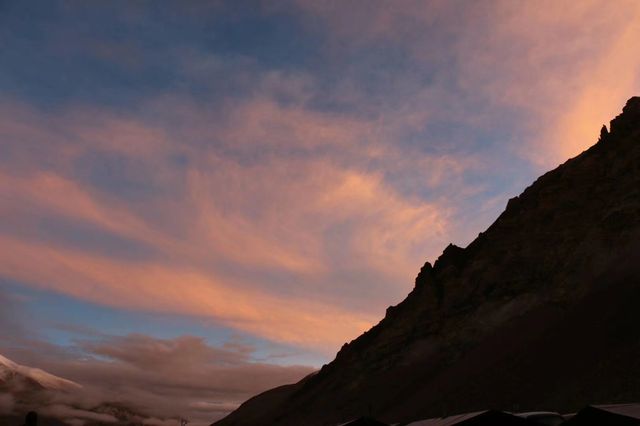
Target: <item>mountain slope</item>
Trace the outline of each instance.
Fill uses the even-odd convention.
[[[62,390],[72,390],[82,388],[79,384],[59,377],[46,372],[40,369],[20,365],[1,355],[0,356],[0,386],[11,388],[16,386],[17,382],[20,382],[20,386],[27,384],[37,389]]]
[[[0,424],[21,424],[23,420],[22,416],[29,411],[34,410],[39,414],[39,424],[46,426],[74,425],[95,426],[107,424],[132,426],[136,425],[167,424],[178,424],[178,420],[164,419],[155,419],[140,413],[134,408],[125,403],[117,402],[99,402],[94,398],[86,398],[88,390],[75,382],[59,377],[37,368],[21,365],[5,357],[0,354]]]
[[[396,422],[488,408],[534,410],[539,408],[572,411],[588,403],[608,403],[640,399],[640,334],[636,326],[640,321],[640,98],[631,98],[620,115],[613,120],[596,145],[538,179],[519,196],[511,200],[499,218],[466,248],[449,245],[433,266],[427,262],[418,274],[414,289],[400,305],[389,308],[383,321],[341,349],[335,360],[310,379],[254,397],[216,425],[331,425],[362,414],[371,414],[385,421]]]

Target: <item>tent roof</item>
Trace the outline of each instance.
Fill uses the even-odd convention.
[[[412,422],[406,425],[409,426],[446,426],[453,425],[464,420],[472,418],[487,411],[479,411],[476,412],[461,414],[440,418],[429,419]]]
[[[360,417],[360,418],[343,423],[337,426],[389,426],[385,423],[383,423],[374,419],[366,417]]]
[[[637,419],[640,419],[640,404],[636,403],[626,404],[604,405],[595,405],[594,407],[599,409],[613,413],[618,414]]]
[[[587,406],[566,422],[566,426],[598,426],[602,425],[613,426],[640,426],[640,419],[625,415],[619,412],[615,412],[612,410],[621,411],[629,411],[624,408],[619,407],[605,406],[606,409],[601,406],[597,407]]]
[[[483,411],[450,416],[443,418],[422,420],[410,423],[406,426],[443,426],[464,425],[473,426],[477,425],[506,426],[528,425],[529,424],[525,419],[500,411],[491,410],[487,411]]]

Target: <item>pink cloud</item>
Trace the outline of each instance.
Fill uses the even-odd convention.
[[[640,7],[635,0],[623,0],[615,3],[599,0],[576,2],[544,2],[506,1],[466,3],[439,1],[427,2],[410,0],[397,2],[375,1],[362,8],[357,1],[349,7],[343,2],[317,2],[301,0],[294,2],[309,15],[310,25],[323,25],[330,35],[333,49],[349,51],[383,41],[392,43],[413,56],[417,66],[427,69],[449,57],[453,66],[445,71],[455,81],[458,89],[453,95],[465,98],[451,100],[451,104],[467,105],[473,98],[481,108],[476,111],[462,110],[467,122],[472,121],[485,127],[502,126],[500,111],[516,112],[524,125],[519,140],[504,141],[505,148],[532,162],[540,169],[552,167],[587,148],[596,141],[600,127],[618,112],[623,102],[640,90],[638,45],[640,22]],[[437,98],[442,102],[447,98],[447,82],[438,83],[429,90],[444,89]]]
[[[226,280],[217,280],[210,272],[206,274],[185,268],[171,268],[157,264],[125,262],[89,255],[81,252],[23,242],[3,237],[0,241],[0,251],[3,255],[0,264],[4,276],[104,305],[132,309],[143,309],[148,311],[186,314],[214,318],[224,324],[271,339],[320,348],[329,343],[337,345],[349,337],[357,335],[372,325],[373,316],[360,313],[352,313],[344,309],[296,298],[280,298],[269,295],[267,291],[243,289]]]
[[[540,168],[552,167],[591,146],[597,139],[600,126],[615,116],[625,101],[640,89],[639,64],[636,42],[639,36],[640,8],[637,2],[623,1],[616,3],[615,7],[606,1],[529,3],[528,2],[496,2],[491,11],[475,30],[474,37],[465,38],[458,46],[457,56],[466,66],[461,68],[460,81],[470,91],[478,91],[495,107],[504,107],[519,111],[525,125],[522,137],[512,148],[519,155],[533,162]]]
[[[415,269],[427,255],[435,256],[445,241],[449,214],[447,204],[408,197],[386,183],[381,172],[367,170],[368,161],[381,157],[397,159],[390,168],[416,168],[427,186],[435,187],[453,176],[459,176],[471,162],[444,156],[406,158],[390,141],[420,123],[414,114],[355,119],[308,109],[301,105],[284,107],[265,97],[240,103],[222,117],[183,101],[151,103],[150,108],[172,117],[165,122],[149,123],[105,111],[59,110],[54,116],[19,106],[13,114],[9,104],[4,104],[5,115],[0,126],[18,160],[12,167],[3,167],[0,196],[11,201],[2,205],[3,214],[17,225],[42,214],[87,224],[153,248],[159,255],[158,260],[124,260],[15,234],[0,236],[0,274],[16,280],[110,306],[211,317],[225,325],[271,339],[319,348],[338,347],[372,325],[390,301],[399,299],[411,284]],[[75,164],[91,152],[110,152],[143,163],[149,170],[148,178],[162,185],[171,196],[125,199],[84,182],[69,172]],[[291,158],[267,155],[257,162],[243,162],[218,152],[219,145],[244,149],[302,148],[306,154]],[[273,272],[290,276],[287,286],[257,278]],[[362,289],[373,284],[370,276],[387,284],[362,301]],[[186,158],[185,168],[174,170],[168,161],[178,153]],[[40,146],[53,147],[45,163],[31,151]],[[324,155],[313,154],[317,147],[330,147]],[[39,125],[55,127],[56,131],[39,130]],[[267,87],[283,86],[272,81]]]

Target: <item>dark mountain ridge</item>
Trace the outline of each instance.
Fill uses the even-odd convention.
[[[591,148],[539,178],[519,196],[510,200],[500,217],[465,249],[450,244],[433,265],[425,263],[415,280],[415,286],[404,301],[388,309],[384,320],[353,341],[343,346],[334,360],[314,375],[296,384],[280,387],[252,398],[215,425],[331,425],[365,414],[393,423],[489,408],[516,410],[551,409],[570,412],[590,403],[610,403],[640,400],[640,254],[640,97],[633,97]]]

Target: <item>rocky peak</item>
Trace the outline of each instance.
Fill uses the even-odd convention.
[[[433,265],[426,261],[416,278],[414,288],[403,302],[387,310],[384,320],[342,348],[335,359],[309,380],[260,395],[217,424],[221,426],[263,424],[292,425],[298,424],[319,425],[334,424],[367,413],[389,422],[399,422],[496,407],[509,410],[517,403],[521,409],[575,410],[588,402],[640,400],[640,334],[637,330],[640,315],[640,178],[640,96],[629,99],[621,114],[611,121],[610,131],[602,130],[598,144],[537,179],[523,193],[509,201],[505,211],[465,249],[450,243]]]
[[[632,97],[627,102],[622,111],[622,113],[612,120],[610,124],[610,134],[617,137],[623,137],[638,131],[640,128],[640,97]]]
[[[436,261],[434,265],[434,270],[437,271],[443,270],[448,267],[453,267],[457,268],[461,267],[464,262],[465,258],[465,250],[462,248],[451,243],[444,249],[444,250],[440,257]]]

